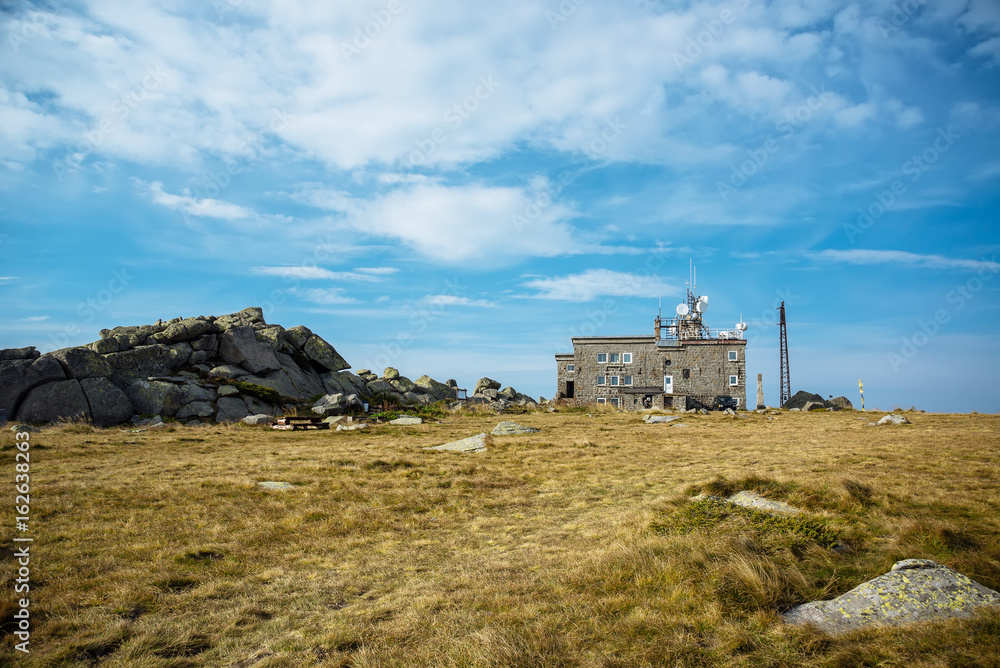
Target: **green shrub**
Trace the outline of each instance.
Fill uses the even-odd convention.
[[[281,395],[275,390],[258,384],[241,381],[230,381],[229,384],[238,389],[241,393],[259,398],[272,404],[278,404],[282,403]]]

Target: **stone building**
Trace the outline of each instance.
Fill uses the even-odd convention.
[[[654,334],[645,336],[600,336],[572,338],[573,352],[555,355],[557,370],[557,398],[573,399],[583,403],[611,404],[625,410],[648,408],[688,409],[694,407],[711,407],[717,396],[730,396],[736,399],[739,407],[746,407],[746,389],[744,323],[738,323],[732,331],[711,330],[704,324],[702,316],[707,307],[707,297],[697,297],[689,290],[686,302],[678,305],[676,318],[664,319],[658,316],[654,322]]]

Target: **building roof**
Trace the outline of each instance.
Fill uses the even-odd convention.
[[[577,342],[586,343],[622,343],[626,342],[645,343],[655,343],[655,337],[651,335],[639,336],[603,336],[595,337],[572,337],[571,340],[575,345]]]

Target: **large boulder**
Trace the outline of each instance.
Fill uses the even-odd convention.
[[[285,330],[285,338],[295,349],[300,350],[304,347],[306,343],[313,335],[312,331],[305,326],[299,325]]]
[[[373,395],[381,393],[386,394],[396,394],[396,389],[389,383],[391,382],[381,379],[377,379],[367,383],[367,387],[370,395]]]
[[[799,391],[788,400],[782,407],[786,409],[796,408],[803,409],[806,404],[810,402],[814,402],[823,406],[823,407],[827,407],[827,403],[820,395],[811,393],[804,391]]]
[[[378,375],[368,369],[360,369],[356,375],[367,383],[378,379]]]
[[[980,606],[1000,607],[1000,594],[937,562],[921,559],[908,559],[895,563],[890,572],[863,583],[846,593],[831,600],[806,603],[790,610],[783,615],[784,621],[791,624],[810,624],[827,633],[838,634],[876,625],[898,626],[911,623],[933,621],[956,617],[972,617]]]
[[[149,415],[174,416],[184,404],[184,394],[182,388],[170,382],[140,380],[132,383],[125,388],[125,393],[137,414]]]
[[[285,331],[283,327],[279,325],[269,325],[255,330],[255,335],[258,340],[269,345],[276,352],[290,352],[295,349],[286,343],[284,335]]]
[[[382,378],[388,381],[395,380],[400,377],[400,373],[397,368],[391,367],[386,367],[383,372]]]
[[[25,359],[0,361],[0,409],[5,410],[9,417],[14,418],[18,406],[23,400],[28,392],[39,386],[52,381],[65,380],[67,377],[62,366],[55,358],[46,355],[35,359]]]
[[[415,391],[416,385],[411,380],[404,376],[399,376],[396,378],[388,380],[389,384],[398,392],[403,394],[410,393]]]
[[[443,383],[437,381],[427,375],[423,375],[414,382],[417,387],[422,388],[425,392],[433,397],[435,401],[446,400],[453,400],[456,396],[455,390],[451,387]]]
[[[312,370],[303,370],[288,354],[278,353],[277,357],[282,366],[281,370],[286,374],[295,390],[294,398],[306,399],[316,395],[325,393],[326,389],[320,377]]]
[[[339,372],[327,372],[319,376],[322,382],[326,393],[331,394],[337,393],[352,394],[356,394],[366,397],[371,396],[365,381],[348,371],[341,371]]]
[[[195,402],[211,402],[216,400],[216,391],[194,384],[180,386],[181,396],[181,400],[183,404]]]
[[[257,340],[253,329],[248,326],[235,326],[229,328],[220,338],[219,352],[222,358],[228,363],[241,366],[254,374],[260,374],[278,370],[282,367],[273,349],[267,344]]]
[[[197,317],[195,318],[187,318],[173,323],[166,327],[163,331],[153,335],[153,339],[159,343],[168,345],[192,340],[206,334],[211,334],[215,329],[213,322],[205,317]]]
[[[221,316],[215,319],[215,327],[220,331],[224,332],[236,327],[249,327],[258,326],[264,324],[263,312],[260,307],[249,307],[237,313]]]
[[[55,351],[49,354],[63,365],[68,377],[78,379],[101,377],[109,377],[112,372],[111,367],[105,357],[86,347],[72,347]]]
[[[129,420],[134,414],[134,409],[126,394],[107,379],[108,378],[88,378],[81,380],[80,384],[90,408],[92,422],[98,426],[107,427],[119,424]]]
[[[473,394],[483,394],[483,391],[488,389],[497,391],[501,389],[501,385],[499,382],[484,376],[477,381]]]
[[[509,386],[504,388],[497,393],[499,397],[503,397],[510,401],[515,401],[518,395],[517,391],[513,387]]]
[[[350,365],[337,352],[332,346],[320,337],[314,334],[307,341],[303,347],[302,352],[322,371],[338,371],[349,369]]]
[[[60,419],[91,419],[90,407],[79,381],[74,379],[47,383],[35,388],[28,393],[18,410],[17,419],[22,422],[35,423],[50,422]]]
[[[239,422],[251,414],[245,403],[242,399],[235,397],[224,397],[217,400],[217,413],[216,420],[219,422]]]
[[[830,400],[827,402],[830,406],[835,407],[841,409],[853,409],[853,405],[850,400],[843,396],[839,396]]]
[[[111,368],[110,379],[117,386],[124,389],[136,381],[145,379],[152,376],[162,376],[169,375],[172,370],[177,359],[177,353],[166,346],[161,344],[139,346],[118,353],[114,353],[104,356]]]
[[[197,417],[210,417],[216,414],[215,409],[211,403],[199,401],[187,404],[180,409],[176,414],[177,419],[185,419]]]

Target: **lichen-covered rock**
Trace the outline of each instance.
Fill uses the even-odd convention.
[[[183,319],[168,326],[163,331],[153,335],[153,339],[159,343],[169,345],[182,342],[190,341],[203,335],[212,333],[215,329],[213,322],[203,317]]]
[[[983,606],[1000,606],[1000,594],[941,564],[928,560],[913,559],[897,562],[889,573],[877,577],[832,600],[807,603],[794,608],[782,616],[790,624],[811,624],[824,631],[835,634],[879,624],[896,626],[914,622],[931,621],[944,618],[973,616],[975,608]]]
[[[657,424],[673,422],[682,419],[678,416],[671,416],[650,414],[643,417],[643,421],[648,424]]]
[[[4,349],[0,351],[0,361],[27,360],[33,360],[38,358],[42,354],[33,346],[29,346],[22,348]]]
[[[312,331],[305,326],[299,325],[285,330],[285,337],[296,349],[300,350],[304,347],[306,343],[313,335]]]
[[[368,369],[359,369],[356,375],[367,383],[378,379],[378,375]]]
[[[829,400],[828,404],[832,407],[838,408],[843,410],[846,409],[853,409],[853,405],[849,399],[843,396],[839,396]]]
[[[217,396],[221,398],[226,397],[236,396],[239,392],[235,386],[229,385],[221,385],[217,390]]]
[[[92,422],[98,426],[107,427],[123,423],[131,418],[134,414],[133,406],[125,393],[106,378],[87,378],[79,381],[90,408]]]
[[[288,347],[285,341],[284,335],[285,329],[279,325],[269,325],[255,330],[255,335],[258,340],[269,345],[276,353],[285,351]]]
[[[224,364],[212,368],[208,374],[212,377],[226,379],[238,379],[243,377],[249,375],[248,371],[238,366],[233,365]]]
[[[242,420],[243,423],[251,426],[266,425],[273,425],[277,420],[272,416],[265,414],[257,414],[244,417]]]
[[[193,384],[180,386],[182,397],[181,401],[185,404],[198,401],[211,402],[216,400],[216,391]]]
[[[768,499],[759,495],[754,492],[744,490],[734,494],[727,499],[730,502],[748,508],[753,508],[767,512],[786,514],[798,514],[800,510],[788,504],[779,501]]]
[[[510,401],[515,401],[518,395],[517,391],[513,387],[509,386],[502,389],[497,392],[498,397],[502,397]]]
[[[72,347],[54,351],[48,354],[60,362],[66,371],[69,378],[79,379],[99,377],[107,377],[111,375],[111,368],[105,357],[86,347]]]
[[[397,368],[391,367],[386,367],[383,372],[382,378],[388,381],[395,380],[400,377],[400,373]]]
[[[401,426],[412,425],[418,425],[423,423],[423,420],[421,418],[413,416],[407,416],[405,415],[389,421],[389,424]]]
[[[80,418],[91,419],[90,408],[79,381],[69,380],[51,382],[35,388],[28,393],[18,410],[17,419],[24,422],[33,423],[51,422],[60,419],[75,419]]]
[[[382,379],[377,379],[374,380],[367,383],[367,387],[371,396],[372,395],[381,393],[390,394],[395,394],[396,392],[395,388],[387,381]]]
[[[235,326],[230,328],[220,337],[219,354],[228,363],[238,365],[248,370],[253,374],[262,374],[280,369],[281,365],[273,349],[268,344],[258,341],[252,328],[245,326]]]
[[[524,426],[512,421],[502,421],[496,425],[496,426],[491,432],[492,435],[517,435],[534,433],[538,433],[540,430],[536,428]]]
[[[320,376],[322,382],[326,393],[333,394],[333,393],[356,394],[365,397],[370,397],[370,392],[366,383],[362,378],[347,371],[342,371],[338,372],[326,372]]]
[[[302,352],[316,365],[323,371],[338,371],[349,369],[350,365],[337,352],[332,346],[320,337],[314,334],[307,341],[303,347]]]
[[[209,417],[215,415],[216,411],[212,404],[208,402],[192,402],[182,407],[176,414],[177,419],[185,419],[195,417]]]
[[[255,325],[260,325],[264,323],[263,312],[260,307],[249,307],[237,313],[221,316],[215,319],[215,327],[220,331],[224,332],[235,327],[252,327]]]
[[[421,388],[433,397],[435,401],[454,399],[456,395],[454,389],[443,383],[437,381],[427,375],[423,375],[414,382],[415,385]]]
[[[216,352],[218,348],[218,334],[206,334],[190,342],[193,350],[197,352],[199,351]]]
[[[473,394],[483,394],[483,390],[500,390],[501,386],[499,382],[484,376],[478,380],[474,389]],[[496,394],[492,397],[495,398]]]
[[[390,385],[398,392],[404,394],[415,391],[416,385],[409,379],[404,376],[399,375],[393,379],[387,379]]]

